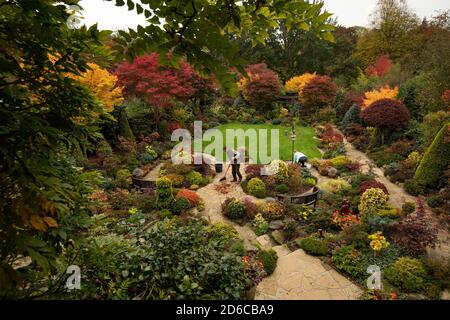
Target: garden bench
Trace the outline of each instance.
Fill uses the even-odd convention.
[[[300,195],[293,195],[277,194],[277,197],[278,201],[289,204],[298,204],[313,205],[314,207],[315,208],[318,197],[320,190],[317,186],[314,186],[313,190]]]

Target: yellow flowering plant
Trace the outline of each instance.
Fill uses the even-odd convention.
[[[382,234],[381,230],[377,232],[368,236],[369,240],[371,240],[370,245],[375,254],[378,254],[382,249],[387,248],[390,244]]]

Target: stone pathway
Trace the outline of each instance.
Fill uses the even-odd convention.
[[[306,254],[302,249],[291,252],[284,247],[278,246],[273,248],[277,253],[279,258],[276,269],[272,275],[264,279],[257,287],[256,292],[255,299],[260,300],[280,300],[354,300],[360,297],[362,290],[356,285],[317,258]]]
[[[151,170],[151,171],[142,179],[150,181],[155,181],[157,180],[159,176],[159,172],[161,168],[163,165],[163,163],[159,163],[156,167]]]

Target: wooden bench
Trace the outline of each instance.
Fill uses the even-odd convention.
[[[315,208],[320,189],[316,186],[314,186],[313,190],[300,195],[293,195],[277,194],[277,197],[278,201],[289,204],[298,204],[313,205]]]
[[[132,177],[132,182],[133,186],[137,189],[144,190],[148,189],[155,190],[156,188],[156,182],[142,179],[134,177]]]

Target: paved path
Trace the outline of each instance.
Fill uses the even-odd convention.
[[[360,288],[326,264],[323,264],[321,260],[315,257],[308,255],[301,249],[291,252],[283,247],[280,246],[272,248],[277,252],[279,257],[276,269],[272,275],[264,279],[257,287],[255,298],[257,300],[329,300],[357,300],[363,292]]]
[[[163,165],[163,163],[159,163],[156,167],[151,170],[151,171],[142,179],[150,181],[155,181],[157,180],[159,176],[159,172],[161,168]]]

